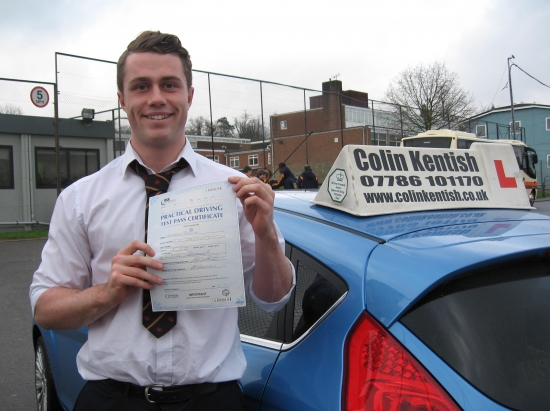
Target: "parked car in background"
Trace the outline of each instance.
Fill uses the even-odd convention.
[[[373,410],[394,411],[548,410],[550,395],[550,217],[532,211],[522,185],[516,188],[524,196],[506,206],[499,201],[499,180],[482,164],[494,164],[482,152],[468,151],[477,161],[479,172],[460,172],[484,180],[482,186],[456,188],[461,206],[452,201],[427,201],[421,208],[418,201],[409,201],[410,211],[396,200],[424,192],[425,198],[441,186],[429,188],[430,179],[415,169],[372,170],[377,156],[404,155],[407,163],[424,155],[423,149],[385,148],[348,147],[346,156],[333,167],[319,192],[281,191],[276,194],[275,219],[286,240],[286,254],[296,268],[297,282],[294,295],[282,311],[266,314],[249,299],[238,315],[241,338],[248,365],[241,382],[249,410]],[[71,409],[83,382],[76,369],[75,356],[86,339],[86,330],[49,331],[33,324],[33,337],[36,350],[36,393],[40,410]],[[394,182],[406,180],[409,185],[389,185],[390,178],[381,178],[382,186],[376,185],[378,175],[389,176],[395,171]],[[511,178],[509,160],[503,160],[505,177]],[[442,171],[431,181],[438,181],[451,181]],[[463,193],[487,190],[483,197]],[[374,196],[373,189],[384,189],[385,196]],[[368,203],[366,199],[383,198],[385,202]],[[334,206],[320,205],[332,201]],[[355,208],[346,202],[359,204]]]

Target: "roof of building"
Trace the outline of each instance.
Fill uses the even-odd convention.
[[[533,103],[522,103],[518,104],[514,104],[514,111],[533,108],[550,109],[550,105],[541,104]],[[476,119],[492,113],[505,112],[512,110],[509,104],[508,106],[497,107],[487,111],[475,115],[469,118],[472,119]]]
[[[0,133],[21,134],[52,136],[55,134],[54,125],[54,118],[48,117],[29,116],[6,114],[0,114]],[[70,119],[59,119],[59,135],[69,137],[79,137],[113,139],[115,135],[114,127],[112,122],[98,121],[94,120],[89,125],[85,125],[82,120]]]

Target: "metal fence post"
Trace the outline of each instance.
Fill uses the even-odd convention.
[[[262,137],[263,157],[263,169],[267,169],[266,153],[265,142],[265,136],[264,117],[263,100],[263,96],[262,81],[260,81],[260,95],[261,111],[262,131]]]
[[[307,114],[306,95],[306,91],[307,90],[303,89],[304,101],[304,135],[307,135]],[[307,137],[306,139],[306,144],[305,148],[306,152],[306,160],[305,164],[309,164],[308,157],[308,146]]]
[[[57,59],[56,62],[56,81],[54,87],[54,124],[55,146],[55,152],[56,174],[56,184],[57,196],[59,196],[61,191],[60,170],[59,158],[60,154],[59,133],[59,117],[58,98],[57,75]]]
[[[209,99],[210,119],[211,142],[212,152],[212,160],[214,161],[215,156],[214,143],[214,130],[213,125],[212,106],[211,91],[210,78],[210,74],[209,72],[207,76],[208,78],[208,83]]]

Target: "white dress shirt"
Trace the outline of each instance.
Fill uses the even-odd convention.
[[[153,384],[176,385],[206,382],[220,382],[242,378],[246,365],[237,324],[238,308],[179,311],[177,325],[168,333],[157,339],[142,326],[142,291],[138,290],[127,297],[125,301],[88,326],[88,340],[77,355],[77,363],[80,374],[86,381],[110,378],[144,386]],[[29,291],[33,313],[38,298],[47,289],[57,286],[78,289],[83,289],[107,282],[113,256],[132,241],[144,239],[144,214],[146,195],[143,180],[127,166],[135,159],[142,162],[129,144],[125,153],[94,174],[83,178],[66,188],[58,198],[51,221],[48,240],[42,253],[42,262],[35,274]],[[187,141],[180,155],[188,161],[189,167],[173,175],[168,191],[224,180],[230,176],[243,174],[196,154]],[[254,232],[243,214],[241,203],[237,199],[245,286],[248,293],[261,308],[267,311],[279,310],[289,299],[291,291],[280,301],[275,303],[262,302],[254,294],[251,287],[255,261]],[[284,250],[284,239],[277,228],[280,247]]]

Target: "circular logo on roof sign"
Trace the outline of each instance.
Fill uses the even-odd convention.
[[[329,195],[334,202],[341,203],[347,195],[348,179],[345,170],[341,169],[335,169],[329,177],[329,182],[327,187]]]

